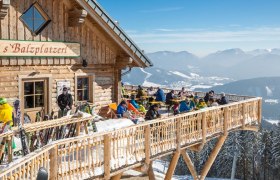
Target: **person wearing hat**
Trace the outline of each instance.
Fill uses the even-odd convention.
[[[228,103],[228,99],[226,97],[224,92],[221,93],[221,98],[218,103],[221,105],[229,104]]]
[[[63,92],[62,94],[58,96],[57,101],[59,108],[60,106],[61,115],[59,116],[63,116],[67,114],[66,112],[70,111],[72,108],[73,102],[72,95],[68,93],[68,89],[67,87],[63,87]]]

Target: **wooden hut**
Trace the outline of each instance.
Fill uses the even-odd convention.
[[[10,103],[17,99],[21,99],[21,107],[33,120],[36,112],[42,110],[46,113],[59,110],[56,101],[57,97],[61,92],[62,87],[68,86],[75,102],[82,101],[87,101],[105,106],[112,102],[118,102],[120,99],[121,83],[121,74],[123,69],[134,67],[148,67],[152,65],[150,61],[138,47],[112,19],[106,14],[101,6],[94,0],[0,0],[0,87],[0,97],[7,97]]]

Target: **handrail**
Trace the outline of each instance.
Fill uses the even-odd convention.
[[[193,112],[146,122],[133,126],[107,132],[97,133],[57,141],[52,144],[45,147],[40,151],[37,151],[15,162],[17,165],[13,163],[0,170],[0,179],[21,178],[29,178],[34,176],[38,171],[37,167],[43,165],[51,174],[51,179],[71,178],[81,179],[99,177],[110,177],[126,170],[149,162],[149,161],[185,148],[197,143],[204,143],[209,139],[224,134],[237,129],[244,130],[246,126],[260,123],[261,115],[261,98],[253,98],[247,100],[236,102],[221,106],[208,108]]]
[[[231,94],[225,94],[225,95],[228,99],[230,101],[238,101],[254,98],[256,97],[243,95]],[[137,90],[138,88],[138,86],[134,85],[125,85],[125,90],[130,91]],[[206,94],[206,92],[196,91],[189,91],[187,92],[197,93],[199,97],[203,98]],[[167,93],[171,91],[172,90],[176,91],[174,92],[176,93],[174,94],[179,93],[180,90],[176,90],[175,88],[175,90],[170,88],[160,88],[163,89],[164,93]],[[221,95],[222,94],[216,93],[215,92],[215,97],[220,97]],[[141,87],[145,90],[146,90],[150,87]]]
[[[110,16],[105,11],[95,0],[84,0],[95,12],[96,14],[100,16],[100,17],[112,30],[131,50],[139,58],[144,62],[147,67],[152,66],[153,66],[152,62],[149,59],[142,51],[124,31],[118,24],[114,22]]]

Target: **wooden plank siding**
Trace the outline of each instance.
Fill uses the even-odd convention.
[[[11,0],[11,4],[7,14],[4,19],[0,20],[0,39],[35,41],[52,41],[77,42],[81,44],[81,58],[74,58],[26,57],[14,57],[8,58],[0,57],[0,97],[7,97],[11,102],[15,99],[20,98],[20,77],[24,75],[29,78],[35,78],[39,75],[42,76],[46,75],[51,76],[52,82],[50,89],[51,94],[49,94],[51,100],[50,105],[51,109],[57,110],[56,101],[57,94],[56,91],[56,82],[62,80],[67,80],[71,82],[71,94],[75,95],[75,77],[81,73],[86,73],[93,74],[94,78],[94,82],[90,91],[93,98],[94,103],[102,105],[107,105],[112,102],[117,101],[120,94],[119,88],[121,75],[121,68],[115,66],[117,62],[116,59],[121,57],[126,53],[118,46],[90,17],[86,17],[85,22],[79,26],[71,27],[68,26],[68,19],[70,10],[77,7],[71,4],[74,1],[58,0],[38,0],[38,2],[51,19],[51,23],[37,36],[32,35],[30,31],[23,23],[19,17],[36,1],[32,0]],[[81,66],[83,59],[87,60],[89,66],[85,68]]]

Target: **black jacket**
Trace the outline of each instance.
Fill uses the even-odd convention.
[[[171,104],[171,100],[173,99],[173,94],[170,92],[166,94],[166,104]]]
[[[62,111],[63,110],[67,107],[65,106],[69,106],[71,110],[73,103],[72,95],[70,94],[65,94],[67,95],[61,94],[60,96],[59,94],[57,101],[58,105]]]
[[[160,113],[159,115],[158,111],[156,111],[152,108],[150,108],[146,114],[145,116],[145,120],[151,120],[156,119],[160,117]]]

